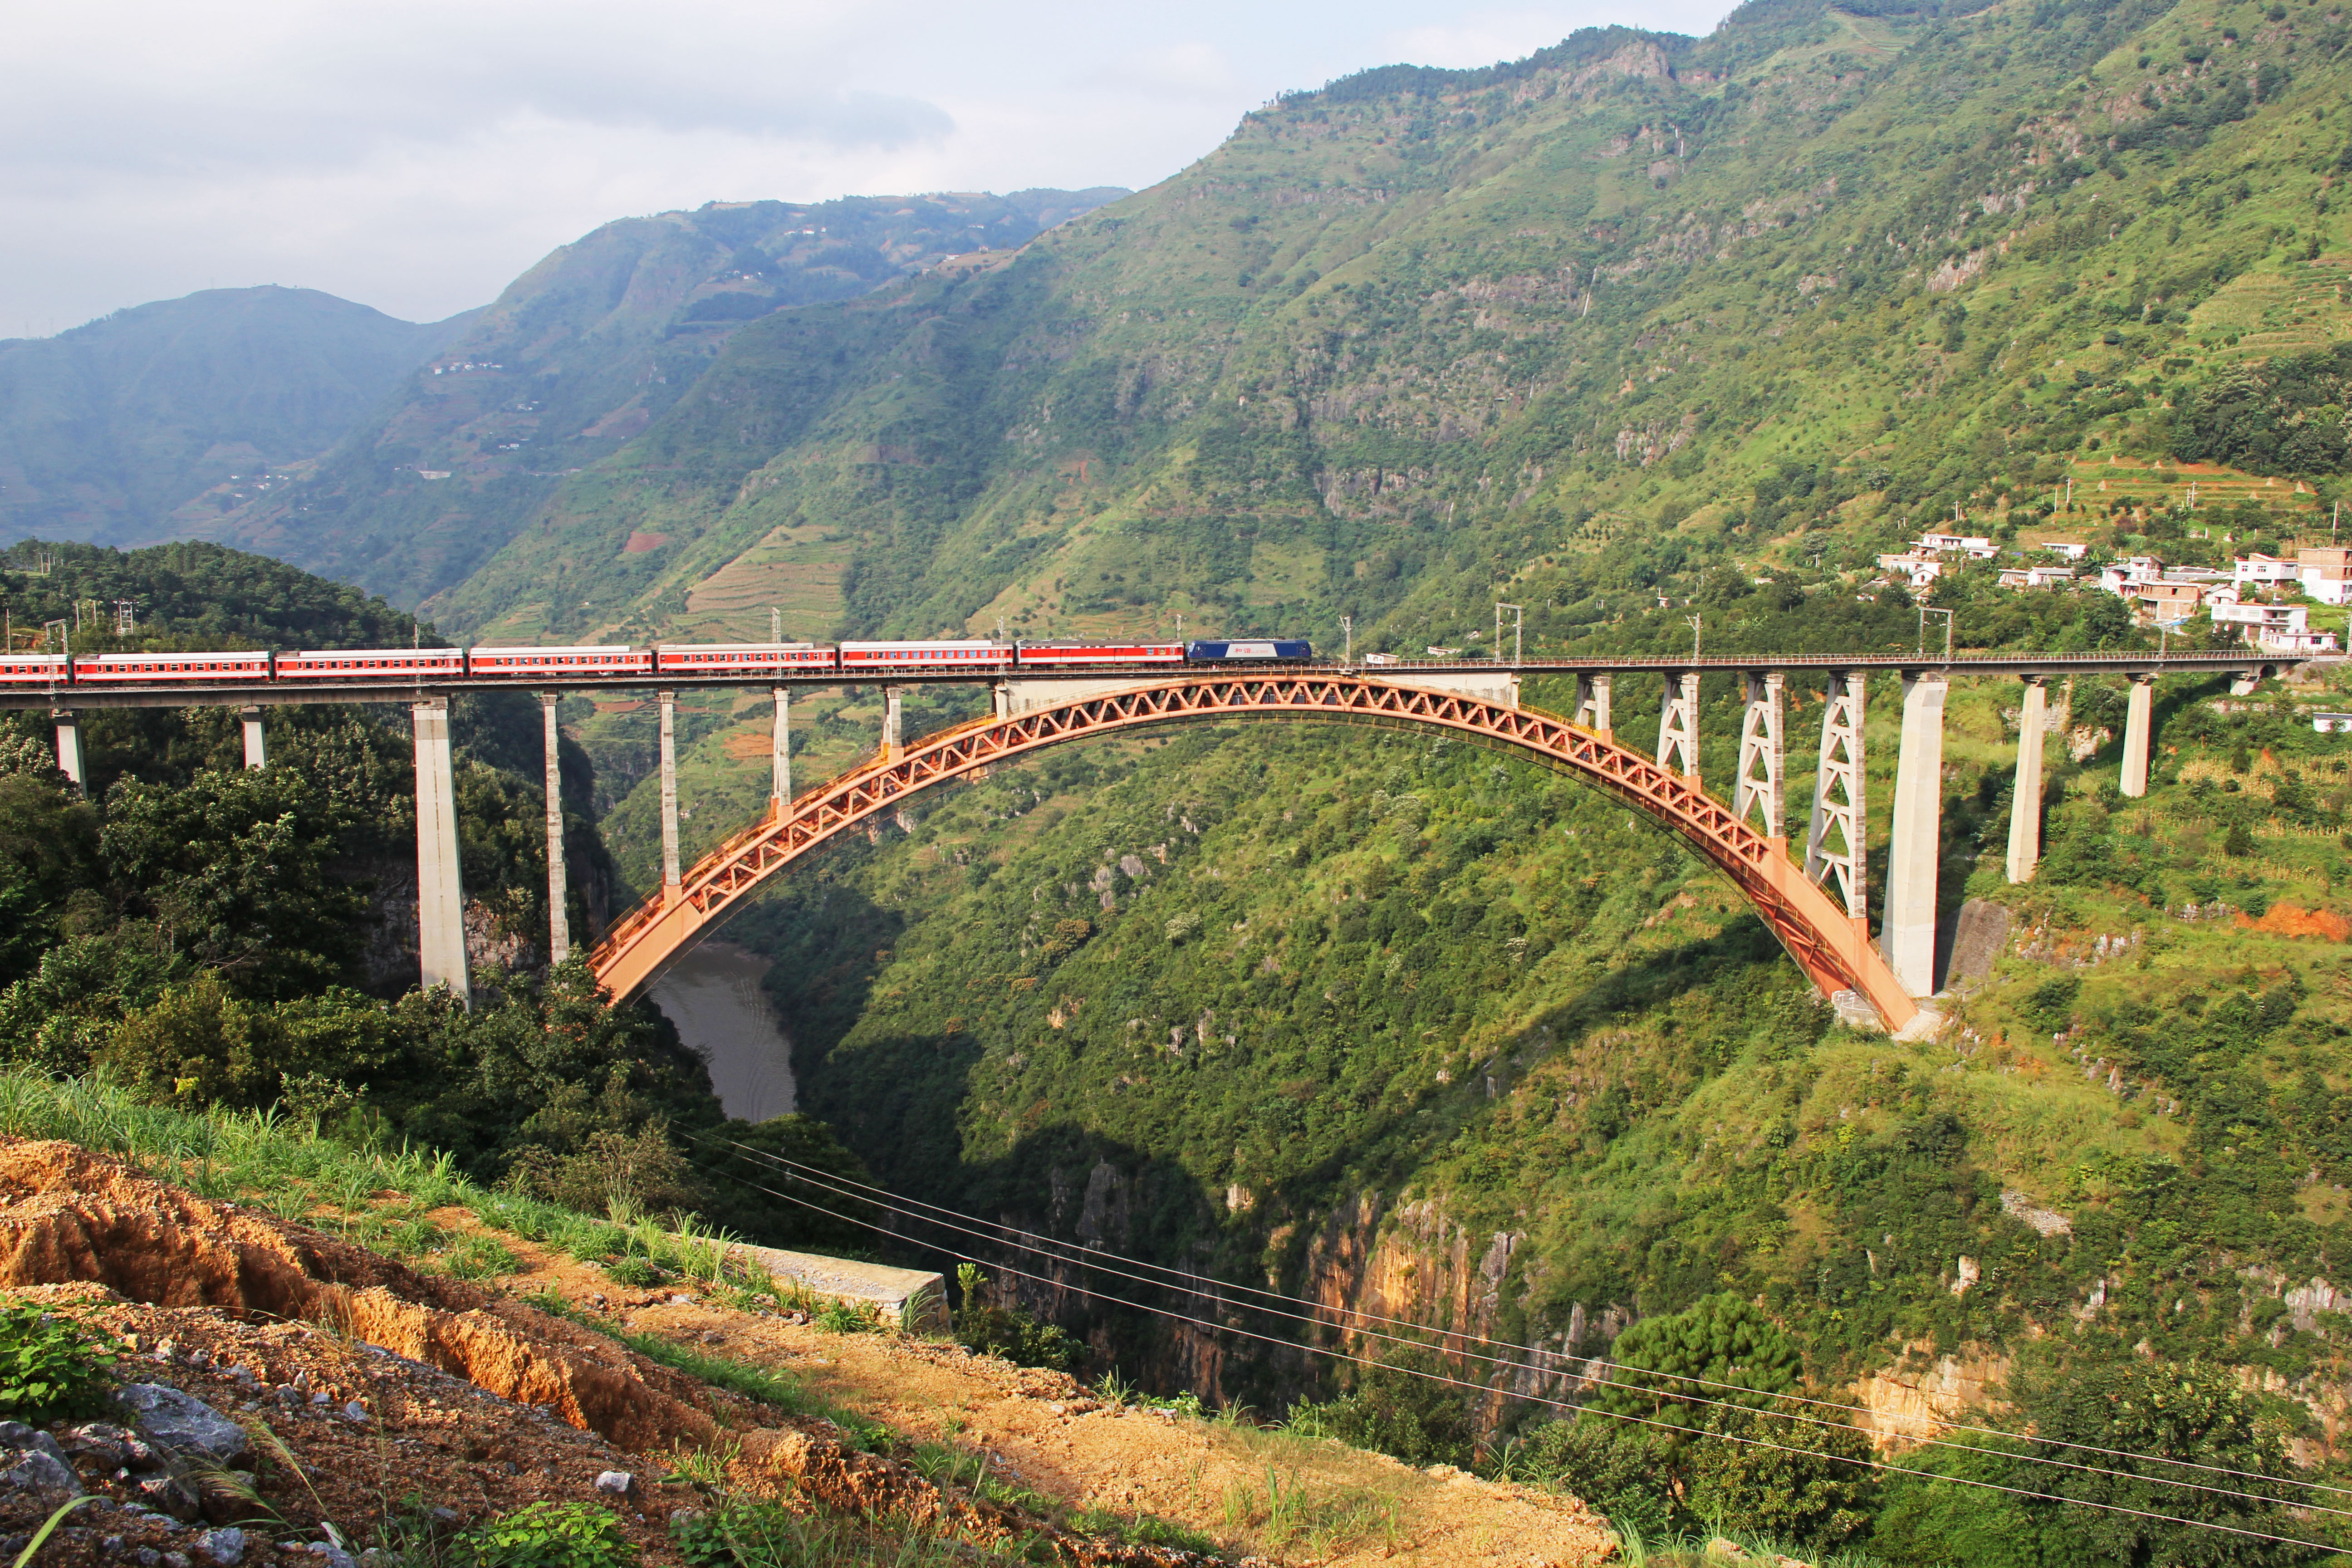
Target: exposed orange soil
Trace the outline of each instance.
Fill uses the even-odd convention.
[[[2291,903],[2284,902],[2273,905],[2258,921],[2240,913],[2235,921],[2241,927],[2274,934],[2314,937],[2339,943],[2352,938],[2352,921],[2327,910],[2308,910]]]
[[[601,1270],[503,1237],[525,1267],[509,1289],[557,1292],[584,1314],[776,1371],[899,1434],[899,1454],[928,1439],[965,1455],[961,1484],[937,1485],[899,1458],[854,1451],[823,1418],[793,1416],[651,1363],[607,1337],[517,1300],[434,1275],[257,1211],[206,1200],[68,1144],[0,1139],[0,1288],[77,1296],[120,1333],[140,1336],[130,1375],[178,1386],[221,1409],[268,1422],[307,1472],[263,1469],[261,1497],[286,1520],[271,1535],[299,1543],[325,1517],[350,1523],[379,1515],[404,1492],[468,1522],[536,1499],[584,1500],[598,1471],[629,1469],[648,1485],[626,1526],[661,1561],[667,1510],[696,1494],[652,1485],[685,1452],[698,1452],[735,1487],[994,1544],[1043,1541],[1066,1563],[1184,1568],[1195,1554],[1080,1535],[1057,1521],[1069,1506],[1158,1516],[1217,1540],[1236,1555],[1261,1550],[1297,1563],[1399,1558],[1438,1564],[1589,1564],[1609,1558],[1614,1544],[1580,1502],[1442,1470],[1428,1473],[1332,1444],[1100,1404],[1064,1375],[1015,1367],[941,1343],[884,1334],[828,1334],[774,1312],[733,1310],[681,1288],[624,1293]],[[1034,1493],[1029,1502],[974,1496],[969,1483],[981,1463],[992,1478]],[[78,1528],[57,1561],[97,1561],[104,1531]],[[18,1528],[29,1498],[0,1499],[0,1533]],[[455,1209],[435,1216],[453,1228],[479,1228]],[[1290,1502],[1287,1519],[1269,1503],[1269,1480]]]

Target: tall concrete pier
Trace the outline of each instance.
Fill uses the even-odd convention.
[[[414,704],[420,981],[427,988],[445,984],[464,1002],[470,996],[447,698],[436,697]]]
[[[1909,994],[1921,998],[1934,993],[1942,788],[1943,718],[1948,685],[1940,675],[1924,674],[1905,680],[1902,740],[1897,769],[1894,817],[1882,923],[1883,951],[1899,983]]]
[[[545,819],[551,964],[562,964],[569,958],[568,890],[563,840],[563,821],[560,766],[559,692],[540,692],[543,723]]]
[[[2007,879],[2013,884],[2032,881],[2039,858],[2043,780],[2043,754],[2047,728],[2047,677],[2030,675],[2024,679],[2021,706],[2019,749],[2012,790],[2012,810],[2006,859]]]

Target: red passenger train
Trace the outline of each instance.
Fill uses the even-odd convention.
[[[420,687],[454,679],[501,679],[525,684],[619,678],[767,678],[834,671],[856,676],[1012,671],[1026,668],[1126,668],[1264,660],[1288,662],[1312,658],[1310,645],[1301,641],[1160,644],[1025,643],[974,639],[814,643],[620,645],[107,654],[0,653],[0,690],[95,687],[215,686],[268,682]]]

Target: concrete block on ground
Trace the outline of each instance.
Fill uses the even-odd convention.
[[[919,1303],[908,1326],[918,1333],[944,1333],[950,1324],[944,1277],[936,1271],[903,1268],[771,1247],[739,1244],[729,1248],[729,1259],[749,1262],[784,1284],[799,1286],[816,1297],[877,1308],[887,1322],[898,1323],[908,1302]]]

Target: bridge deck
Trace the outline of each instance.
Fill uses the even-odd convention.
[[[1954,675],[1999,676],[2103,674],[2272,674],[2306,660],[2242,649],[2179,653],[1980,653],[1943,658],[1899,654],[1710,655],[1704,658],[1604,658],[1556,659],[1407,661],[1378,665],[1324,662],[1253,668],[1236,665],[1034,668],[994,669],[792,671],[777,674],[472,677],[419,686],[394,683],[278,680],[143,686],[114,683],[0,689],[0,710],[417,702],[428,697],[505,689],[594,692],[830,687],[847,685],[986,685],[1012,678],[1025,681],[1181,681],[1215,675],[1342,676],[1379,679],[1406,675],[1513,673],[1524,677],[1654,673],[1832,670],[1947,671]]]

